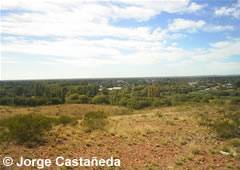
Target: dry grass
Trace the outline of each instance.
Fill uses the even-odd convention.
[[[14,107],[4,106],[0,106],[0,118],[4,118],[9,116],[13,116],[17,114],[39,113],[50,116],[56,116],[65,115],[74,116],[80,118],[82,118],[85,113],[88,112],[96,111],[101,110],[113,116],[114,115],[122,115],[131,114],[132,112],[133,111],[129,109],[124,107],[105,105],[100,105],[82,104],[64,104],[60,105],[43,106],[31,107]]]

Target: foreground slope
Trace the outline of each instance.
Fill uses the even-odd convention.
[[[70,159],[82,157],[86,158],[97,157],[106,159],[112,157],[121,159],[121,169],[240,169],[240,148],[231,146],[228,140],[219,139],[213,131],[209,127],[199,125],[199,118],[195,115],[208,111],[212,111],[225,107],[215,105],[187,106],[169,107],[136,111],[132,111],[122,107],[98,105],[75,105],[67,105],[47,106],[31,108],[23,108],[1,107],[1,118],[13,115],[19,113],[28,113],[33,112],[46,114],[49,116],[57,116],[63,114],[74,116],[79,119],[79,124],[73,127],[69,125],[65,126],[61,125],[54,127],[49,136],[48,143],[34,148],[29,148],[15,144],[2,143],[0,149],[0,157],[10,156],[17,160],[22,156],[26,158],[49,158],[53,160],[58,156],[62,156]],[[87,134],[81,124],[81,119],[84,113],[88,111],[95,111],[101,109],[110,114],[109,121],[105,131],[95,131]],[[228,155],[221,154],[222,151]],[[67,169],[66,166],[61,169]]]

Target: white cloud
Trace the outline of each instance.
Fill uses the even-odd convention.
[[[91,41],[80,40],[72,39],[66,39],[54,41],[52,42],[44,40],[39,40],[29,41],[18,39],[20,40],[10,42],[5,44],[3,44],[2,49],[3,51],[12,52],[18,52],[32,54],[48,55],[59,56],[72,57],[83,58],[101,56],[118,55],[120,51],[110,48],[106,49],[96,46],[93,45]]]
[[[168,30],[174,32],[182,31],[186,31],[191,33],[198,32],[196,31],[200,30],[208,32],[212,32],[227,31],[233,31],[234,29],[234,27],[230,25],[220,26],[222,25],[215,25],[207,24],[205,21],[201,20],[196,21],[192,20],[189,20],[181,18],[177,18],[168,26]]]
[[[205,21],[201,20],[197,21],[189,20],[181,19],[183,18],[179,18],[172,21],[174,22],[170,24],[168,29],[171,31],[176,32],[176,31],[185,30],[189,32],[195,32],[199,29],[203,27],[206,23]]]
[[[28,13],[20,15],[16,14],[12,14],[7,17],[2,19],[2,32],[11,34],[15,34],[25,36],[49,36],[80,37],[84,37],[88,36],[92,37],[101,36],[108,36],[120,38],[134,39],[143,40],[161,40],[165,36],[167,36],[165,32],[159,28],[155,29],[152,33],[151,27],[133,27],[125,28],[113,26],[109,24],[102,18],[98,15],[90,17],[90,16],[87,17],[83,16],[87,14],[91,15],[91,12],[84,12],[80,10],[74,10],[76,11],[62,13],[58,14],[47,14],[43,15],[40,13],[33,13],[35,14]]]
[[[188,10],[193,12],[198,11],[207,6],[208,5],[203,4],[205,5],[201,5],[194,2],[192,2],[188,9]]]
[[[234,29],[234,27],[229,25],[222,26],[220,25],[209,25],[205,27],[204,26],[204,31],[208,32],[212,32],[225,31],[233,31]]]
[[[184,60],[179,62],[175,62],[167,64],[167,66],[172,67],[183,67],[188,66],[188,65],[193,63],[193,61],[189,59],[190,60]]]
[[[219,42],[211,45],[212,47],[208,49],[194,50],[187,50],[178,47],[177,43],[168,41],[179,38],[184,38],[185,34],[179,33],[179,31],[196,32],[200,30],[212,32],[215,31],[230,31],[234,30],[234,26],[228,25],[223,26],[217,25],[210,25],[203,20],[188,20],[179,18],[174,20],[173,23],[169,24],[167,29],[163,29],[159,27],[154,29],[150,26],[132,27],[122,27],[110,25],[114,21],[124,19],[134,19],[140,22],[146,21],[162,12],[175,13],[189,13],[199,11],[207,5],[200,5],[189,0],[169,1],[162,0],[154,1],[155,0],[146,1],[136,0],[138,1],[121,0],[101,2],[93,1],[73,0],[69,1],[49,0],[36,0],[33,4],[26,0],[8,0],[3,3],[2,8],[10,10],[16,9],[20,10],[19,13],[12,13],[1,17],[2,33],[15,34],[19,38],[8,36],[3,36],[2,51],[15,53],[32,54],[32,58],[41,56],[44,60],[39,59],[41,64],[60,63],[68,65],[79,66],[84,67],[126,64],[131,65],[140,65],[164,63],[168,63],[168,66],[184,66],[191,63],[192,59],[197,60],[209,60],[217,58],[226,58],[239,53],[239,41]],[[30,36],[40,36],[43,40],[36,39]],[[48,37],[57,39],[49,41]],[[15,62],[8,59],[8,63]],[[21,10],[26,11],[21,14]]]
[[[183,49],[167,45],[165,40],[179,38],[185,36],[181,34],[169,34],[167,30],[163,30],[160,28],[153,29],[149,27],[132,27],[124,28],[109,25],[109,18],[118,19],[134,18],[138,20],[145,20],[161,11],[177,12],[183,9],[178,7],[186,6],[189,2],[169,3],[169,6],[158,6],[151,11],[154,5],[149,3],[142,3],[145,5],[140,5],[140,1],[135,4],[129,4],[125,7],[120,7],[113,4],[102,5],[97,3],[86,3],[76,4],[72,8],[71,3],[67,4],[55,2],[50,3],[47,1],[39,1],[30,8],[27,4],[23,5],[17,3],[9,3],[9,6],[4,8],[15,8],[15,4],[20,9],[31,9],[33,13],[12,14],[2,18],[3,33],[17,34],[22,36],[20,38],[12,37],[6,37],[2,46],[4,52],[10,52],[32,54],[47,56],[51,56],[49,62],[54,62],[85,66],[107,64],[114,64],[125,63],[133,65],[144,64],[151,64],[158,63],[162,61],[175,61],[181,58],[185,54]],[[58,38],[54,41],[42,40],[28,40],[28,36],[55,36]],[[94,40],[97,37],[105,37],[107,36],[112,38],[98,40]],[[27,3],[23,0],[17,2]],[[114,38],[120,38],[124,40],[117,40]],[[134,11],[139,14],[137,16]],[[93,40],[89,40],[91,36]]]
[[[222,41],[218,42],[209,44],[213,47],[218,48],[223,48],[228,46],[231,45],[231,42],[227,41]]]
[[[63,12],[69,12],[80,9],[83,13],[88,14],[83,16],[85,17],[98,16],[103,17],[108,19],[111,18],[117,19],[126,18],[133,18],[139,20],[147,20],[153,16],[158,14],[164,11],[169,13],[188,12],[195,12],[205,7],[196,3],[190,3],[190,0],[183,0],[179,1],[171,0],[167,1],[161,0],[151,0],[147,1],[143,0],[144,1],[138,0],[137,1],[119,0],[112,1],[106,0],[101,1],[93,0],[88,1],[82,0],[71,0],[67,1],[49,0],[35,0],[34,3],[30,3],[26,0],[8,0],[2,4],[2,9],[14,9],[30,11],[34,12],[38,12],[42,14],[46,14],[51,13],[60,14]],[[117,6],[115,2],[123,4],[123,6]]]
[[[86,58],[66,58],[68,59],[64,58],[56,58],[51,60],[55,62],[56,63],[61,63],[70,65],[80,67],[85,67],[89,68],[94,67],[105,65],[119,64],[118,61],[117,61],[106,59]]]
[[[235,74],[239,74],[240,70],[240,63],[234,62],[213,62],[209,65],[209,69],[210,68],[217,71],[217,70],[220,71],[218,70],[223,71],[231,71],[233,74],[235,71]]]
[[[194,56],[192,57],[196,60],[208,60],[221,59],[225,59],[235,55],[240,55],[240,41],[238,38],[237,40],[229,41],[223,41],[212,44],[209,44],[213,47],[208,49],[200,51]]]
[[[14,64],[19,63],[17,61],[12,58],[14,57],[2,56],[1,55],[0,61],[0,65],[3,64]]]
[[[238,0],[238,2],[231,7],[222,7],[215,10],[215,14],[218,16],[231,16],[237,19],[240,19],[240,1]]]
[[[111,10],[113,15],[112,14],[112,18],[115,20],[120,19],[129,19],[133,18],[138,20],[139,21],[144,21],[148,20],[155,15],[156,15],[156,13],[155,11],[151,9],[147,9],[139,7],[133,6],[122,8],[121,8],[117,6],[111,6]],[[142,15],[139,15],[140,14]]]
[[[146,9],[151,9],[157,14],[161,12],[176,13],[191,12],[195,12],[200,10],[206,6],[195,3],[190,3],[190,0],[180,0],[182,1],[170,0],[167,1],[163,0],[147,0],[149,1],[143,0],[130,0],[132,1],[126,0],[117,0],[114,2],[119,2],[125,4],[136,6]]]
[[[52,56],[51,59],[57,62],[77,64],[81,63],[85,66],[87,62],[90,66],[93,63],[98,65],[101,64],[129,64],[133,65],[144,64],[152,64],[157,63],[163,61],[175,61],[181,58],[186,54],[183,49],[175,47],[175,45],[171,46],[168,45],[163,42],[155,41],[150,41],[128,40],[129,41],[121,40],[108,39],[98,40],[74,39],[65,39],[49,42],[51,41],[41,40],[27,41],[24,39],[13,40],[3,44],[2,48],[4,52],[10,52],[32,54],[43,55],[48,56]]]
[[[221,15],[231,15],[235,10],[235,8],[232,8],[222,7],[220,8],[215,10],[215,14],[220,16]]]
[[[215,59],[226,58],[236,55],[240,55],[240,40],[219,42],[209,45],[213,46],[208,49],[201,49],[187,50],[177,47],[177,43],[170,43],[173,45],[170,45],[164,41],[127,40],[108,39],[92,40],[71,38],[57,39],[56,41],[38,40],[31,40],[31,41],[20,38],[17,39],[9,37],[7,43],[2,44],[2,49],[4,52],[8,52],[32,54],[40,55],[51,62],[70,64],[78,66],[92,66],[114,64],[123,64],[138,65],[155,64],[164,62],[168,62],[170,66],[187,64],[187,62],[182,62],[183,59],[196,60],[194,61],[205,60],[210,61]]]
[[[2,32],[11,34],[35,36],[66,36],[70,37],[77,36],[106,36],[123,37],[127,36],[129,38],[139,39],[140,36],[141,39],[146,38],[146,34],[150,31],[148,27],[132,28],[123,28],[111,26],[109,22],[112,18],[113,20],[124,19],[135,19],[139,21],[144,21],[164,11],[166,12],[173,13],[194,12],[201,9],[204,6],[194,3],[190,3],[190,0],[172,1],[155,0],[147,1],[130,1],[122,0],[110,1],[106,0],[106,2],[77,0],[66,1],[50,0],[35,0],[33,4],[26,0],[8,0],[2,4],[2,9],[11,10],[17,9],[18,10],[24,10],[24,13],[12,13],[6,16],[2,16]],[[124,4],[120,6],[115,4],[116,2]],[[160,34],[155,36],[161,36]]]

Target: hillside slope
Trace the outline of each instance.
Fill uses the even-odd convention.
[[[86,158],[97,157],[106,159],[112,157],[121,159],[121,167],[117,169],[240,169],[240,147],[232,147],[229,140],[224,140],[217,138],[215,133],[208,127],[199,125],[199,120],[196,115],[200,112],[211,111],[225,107],[219,106],[187,106],[169,107],[136,111],[130,111],[125,108],[111,106],[97,105],[68,105],[48,106],[32,108],[23,108],[1,107],[1,119],[5,115],[13,115],[17,113],[29,113],[33,111],[51,116],[56,116],[63,114],[74,116],[79,119],[79,124],[73,127],[69,125],[65,126],[61,125],[55,127],[51,132],[47,143],[36,148],[29,148],[15,144],[3,143],[0,146],[0,159],[6,156],[10,156],[17,160],[22,156],[28,158],[49,158],[53,160],[58,156],[62,156],[70,159],[82,157]],[[88,111],[94,111],[97,110],[103,110],[110,113],[109,122],[105,131],[95,131],[91,133],[85,132],[81,124],[81,118],[84,113]],[[220,150],[229,153],[229,155],[220,154]]]

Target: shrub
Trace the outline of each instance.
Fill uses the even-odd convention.
[[[199,121],[200,125],[204,125],[209,127],[215,131],[218,136],[218,137],[225,138],[231,138],[240,137],[240,112],[238,111],[232,111],[237,109],[233,108],[230,109],[226,108],[225,108],[224,110],[221,109],[214,113],[210,112],[206,112],[198,114],[198,115],[200,119]]]
[[[194,96],[192,99],[193,102],[200,102],[202,98],[200,97],[202,96]]]
[[[118,100],[120,101],[117,101],[118,104],[122,106],[127,106],[127,103],[128,97],[122,97]]]
[[[138,109],[137,110],[150,106],[151,104],[150,100],[138,98],[132,98],[128,100],[127,103],[127,107],[134,109]]]
[[[153,101],[152,104],[153,107],[170,106],[171,105],[171,101],[167,98],[161,98],[163,99],[158,99]]]
[[[102,111],[98,111],[94,112],[87,112],[84,116],[83,125],[87,127],[87,131],[92,132],[90,131],[97,130],[104,130],[106,124],[108,123],[107,118],[108,117],[106,113]]]
[[[190,148],[192,153],[195,155],[199,155],[202,154],[201,151],[200,147],[196,146],[197,145],[192,145]]]
[[[177,94],[173,95],[171,99],[171,103],[174,105],[176,105],[186,102],[188,99],[186,95],[182,94]]]
[[[63,124],[64,126],[68,124],[70,124],[74,126],[78,124],[78,122],[75,118],[68,116],[61,116],[57,119],[56,120],[56,124]]]
[[[157,112],[155,115],[156,117],[161,118],[163,117],[163,114],[161,112]]]
[[[234,137],[238,134],[236,134],[237,127],[231,122],[233,121],[227,120],[221,120],[223,121],[216,122],[214,125],[214,127],[219,137],[225,138],[229,138]]]
[[[61,102],[60,98],[55,97],[53,98],[49,98],[47,104],[61,104]]]
[[[238,137],[240,136],[240,112],[234,112],[232,113],[224,114],[224,118],[223,119],[219,119],[215,120],[213,128],[214,128],[217,133],[219,137],[225,138],[229,138]]]
[[[230,140],[229,143],[231,145],[234,147],[240,147],[240,138],[234,138]]]
[[[165,103],[161,100],[155,100],[154,102],[153,100],[152,106],[155,107],[159,107],[165,105]]]
[[[0,126],[2,131],[1,136],[6,140],[16,141],[16,142],[21,144],[26,143],[30,143],[37,144],[41,142],[46,135],[49,130],[51,130],[52,126],[52,119],[42,115],[36,114],[28,114],[26,115],[17,115],[13,117],[4,119],[0,121]]]

